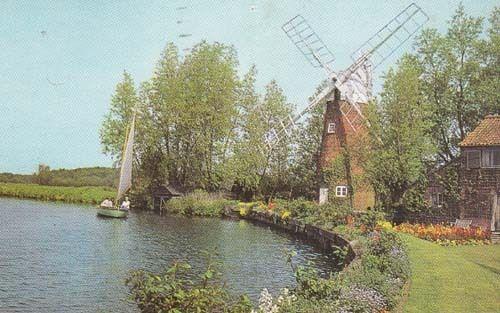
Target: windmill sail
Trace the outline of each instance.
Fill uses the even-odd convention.
[[[116,200],[118,201],[131,187],[132,181],[132,174],[133,152],[134,136],[135,116],[135,112],[132,121],[129,132],[126,138],[125,146],[122,158],[120,174],[120,178],[118,188],[117,196]]]

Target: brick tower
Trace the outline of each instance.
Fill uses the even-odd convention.
[[[319,156],[318,161],[318,180],[319,194],[318,199],[320,203],[324,203],[328,201],[328,197],[334,197],[346,201],[352,206],[358,209],[362,209],[373,205],[374,199],[373,192],[368,184],[361,184],[353,188],[353,175],[361,176],[363,171],[359,163],[350,152],[350,147],[352,148],[360,138],[366,135],[366,130],[361,124],[355,125],[357,131],[353,130],[349,123],[358,120],[358,123],[363,123],[361,119],[356,119],[357,111],[351,110],[348,114],[348,119],[341,113],[341,105],[344,108],[350,104],[340,98],[340,92],[336,89],[332,100],[327,101],[323,122],[323,130]],[[341,167],[344,172],[344,177],[337,181],[335,186],[329,186],[324,176],[324,170],[328,168],[335,159],[343,156]]]

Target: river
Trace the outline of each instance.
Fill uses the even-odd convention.
[[[176,216],[160,216],[151,212],[132,212],[127,219],[104,219],[96,216],[95,210],[87,206],[0,198],[0,312],[137,312],[136,306],[128,298],[128,289],[123,282],[131,270],[141,268],[152,271],[160,271],[174,260],[186,260],[199,272],[204,266],[204,250],[217,250],[223,276],[231,293],[237,295],[245,292],[255,301],[263,287],[275,293],[281,288],[294,285],[293,273],[286,261],[286,251],[294,250],[297,254],[294,258],[295,264],[310,265],[324,272],[332,271],[332,257],[321,253],[318,249],[288,234],[248,222],[210,218],[191,218]]]

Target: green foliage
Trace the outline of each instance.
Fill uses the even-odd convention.
[[[401,296],[403,286],[409,277],[410,273],[410,266],[406,251],[402,242],[395,233],[383,230],[381,231],[372,232],[362,255],[360,261],[350,267],[347,272],[343,274],[344,283],[350,286],[362,286],[374,290],[383,296],[387,305],[388,309],[392,309],[397,303]]]
[[[319,205],[314,202],[300,198],[292,200],[277,199],[270,203],[265,209],[276,213],[282,216],[286,212],[290,217],[303,222],[319,226],[330,230],[334,228],[338,225],[345,224],[348,216],[352,216],[353,212],[351,207],[341,202],[340,203],[332,202],[323,205]]]
[[[390,212],[419,211],[426,210],[423,197],[428,170],[441,166],[454,160],[459,154],[458,145],[486,114],[500,113],[500,106],[498,90],[500,61],[499,46],[499,21],[500,11],[497,7],[491,14],[489,28],[484,32],[483,17],[475,18],[466,14],[463,5],[459,5],[449,24],[447,32],[442,34],[435,29],[426,29],[419,36],[416,43],[416,53],[404,56],[398,63],[396,69],[391,69],[386,75],[380,101],[377,105],[371,104],[368,114],[371,126],[370,131],[370,143],[362,152],[367,158],[364,166],[376,193],[378,204]],[[457,199],[456,177],[452,175],[444,179],[448,200]]]
[[[416,55],[422,68],[422,77],[423,99],[432,105],[432,113],[429,119],[434,123],[431,134],[437,143],[438,149],[437,159],[441,162],[448,162],[458,155],[458,143],[463,140],[468,132],[472,130],[486,114],[500,113],[500,104],[498,94],[500,56],[499,49],[499,29],[498,25],[499,9],[494,9],[490,18],[490,27],[485,33],[483,27],[483,18],[477,18],[467,15],[463,5],[459,5],[454,15],[448,23],[449,27],[446,33],[442,34],[435,29],[424,30],[417,40],[417,51]]]
[[[234,189],[246,200],[251,200],[260,190],[262,179],[266,172],[268,161],[267,151],[262,149],[264,136],[269,129],[260,107],[262,104],[261,96],[256,92],[255,87],[256,76],[257,72],[254,65],[243,78],[238,89],[238,101],[237,105],[240,113],[238,117],[238,133],[240,134],[236,139],[234,147],[234,151],[235,157],[230,160],[230,171],[234,176],[235,185]]]
[[[100,131],[100,136],[103,148],[103,152],[115,158],[115,161],[119,162],[122,154],[123,146],[126,136],[127,127],[132,119],[132,113],[138,102],[133,80],[130,74],[124,71],[123,76],[123,80],[116,87],[115,95],[112,97],[110,111],[106,116]]]
[[[377,225],[378,221],[383,221],[385,220],[384,215],[384,213],[378,210],[372,209],[368,209],[368,210],[362,213],[361,214],[359,218],[359,223],[360,223],[366,227],[369,231],[373,231]]]
[[[210,194],[201,190],[197,190],[184,196],[171,199],[167,203],[167,209],[170,213],[194,216],[202,216],[213,217],[222,216],[226,210],[236,205],[235,201],[228,200],[219,194]]]
[[[233,47],[217,43],[211,44],[203,41],[193,47],[184,58],[180,58],[177,47],[171,43],[167,45],[151,79],[141,84],[137,90],[129,74],[125,73],[112,98],[110,110],[101,127],[101,141],[105,153],[111,155],[118,163],[125,133],[133,108],[137,107],[136,143],[134,147],[137,156],[134,163],[136,176],[134,186],[143,185],[145,191],[167,181],[179,184],[189,190],[200,188],[208,191],[233,190],[248,201],[258,194],[271,198],[278,194],[290,193],[290,145],[284,141],[270,153],[265,144],[265,134],[272,128],[278,129],[278,123],[292,113],[292,106],[287,102],[282,90],[273,80],[266,87],[263,96],[255,92],[255,66],[240,80],[237,74],[238,61]]]
[[[322,137],[323,125],[323,116],[326,106],[326,100],[314,108],[309,113],[304,123],[298,125],[298,130],[296,136],[292,139],[296,144],[296,149],[293,154],[293,162],[291,166],[290,181],[291,194],[293,198],[302,197],[311,200],[316,197],[317,190],[317,178],[318,168],[317,168]],[[325,87],[327,82],[323,81],[317,88],[315,92],[308,100],[311,100]]]
[[[115,191],[109,188],[101,187],[67,187],[45,186],[34,184],[24,184],[4,183],[0,183],[0,196],[10,197],[25,198],[47,201],[60,201],[76,203],[95,204],[100,204],[104,198],[112,198],[116,195]]]
[[[296,269],[295,274],[297,285],[295,291],[298,296],[310,299],[331,299],[337,297],[340,293],[340,286],[335,280],[334,276],[327,278],[323,278],[319,277],[317,271],[311,268],[299,267]]]
[[[410,268],[408,258],[402,242],[395,233],[384,231],[375,231],[363,236],[367,239],[363,244],[361,253],[358,260],[353,263],[344,271],[326,278],[321,278],[314,269],[299,267],[295,270],[297,285],[293,292],[296,296],[296,300],[279,308],[279,312],[302,312],[306,313],[319,312],[378,312],[393,309],[400,299],[403,286],[410,276]]]
[[[352,208],[345,204],[328,203],[326,204],[317,206],[317,210],[313,214],[303,218],[306,223],[311,223],[319,226],[324,228],[328,230],[332,230],[339,225],[346,224],[348,216],[352,216],[353,212]]]
[[[220,281],[220,274],[217,269],[217,265],[209,255],[206,270],[201,274],[194,277],[190,264],[183,262],[175,262],[163,273],[158,275],[140,270],[132,272],[126,280],[131,292],[131,297],[141,311],[147,313],[177,313],[188,312],[211,313],[241,313],[250,312],[251,306],[249,299],[245,296],[240,297],[237,301],[233,301],[223,285]]]
[[[34,175],[6,173],[0,173],[0,182],[5,183],[15,183],[26,184],[35,183],[35,180]]]
[[[380,203],[379,204],[391,212],[407,206],[405,195],[413,187],[414,183],[426,178],[426,163],[432,156],[435,151],[430,133],[431,127],[429,120],[430,112],[428,103],[422,102],[423,96],[422,83],[418,80],[422,73],[420,66],[415,58],[406,55],[399,63],[396,70],[390,69],[386,76],[379,106],[372,106],[368,114],[371,125],[370,129],[371,143],[365,152],[368,157],[365,167],[368,176],[373,185]]]
[[[119,174],[118,169],[101,167],[93,167],[89,168],[65,169],[45,169],[41,172],[31,175],[26,175],[6,173],[0,173],[0,182],[11,183],[22,183],[26,184],[35,183],[44,185],[55,186],[81,187],[86,186],[102,186],[113,187],[117,185],[118,175]]]
[[[50,173],[51,178],[50,185],[55,186],[101,186],[116,187],[119,173],[118,169],[101,167],[92,167],[90,168],[64,169],[51,170]]]

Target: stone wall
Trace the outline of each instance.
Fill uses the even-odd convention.
[[[356,250],[355,244],[350,242],[338,234],[333,232],[327,231],[312,225],[302,223],[293,219],[282,219],[278,214],[269,214],[262,212],[251,212],[246,215],[241,217],[241,218],[265,224],[294,234],[310,240],[320,246],[325,251],[331,251],[336,247],[344,248],[347,247],[347,255],[344,261],[344,266],[349,265],[356,257],[360,252]]]

